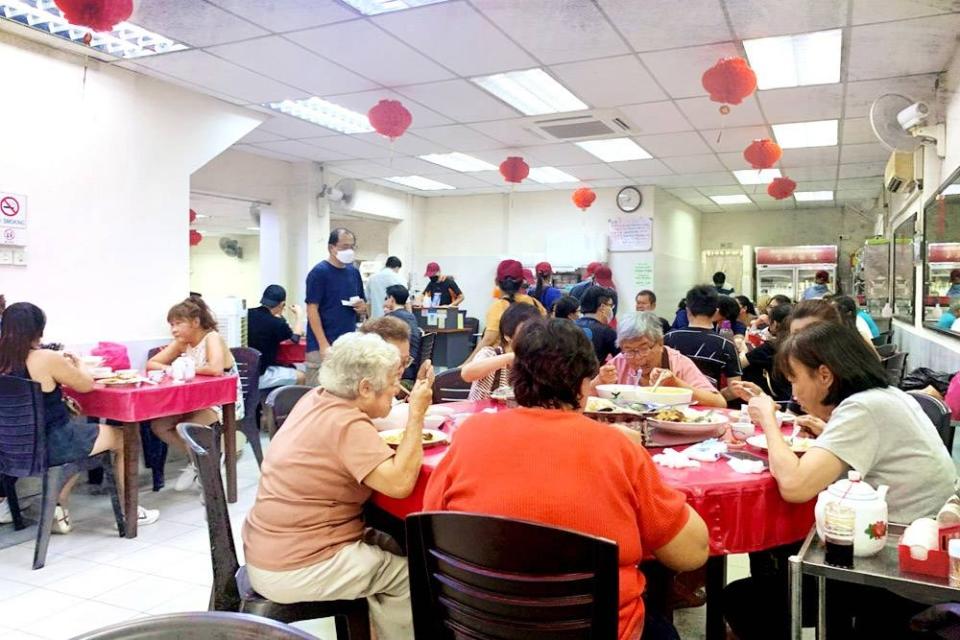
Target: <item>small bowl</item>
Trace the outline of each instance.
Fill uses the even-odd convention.
[[[124,369],[118,370],[114,373],[117,377],[126,378],[130,378],[139,376],[139,369],[130,368],[128,369]]]
[[[85,356],[81,356],[79,359],[87,368],[92,369],[101,368],[103,363],[105,359],[103,356],[98,356],[89,355]]]
[[[112,377],[114,376],[113,370],[109,367],[95,367],[90,369],[89,368],[89,372],[94,379],[100,379]]]
[[[439,415],[427,415],[424,419],[424,429],[439,429],[444,423],[447,419],[447,416]]]
[[[756,426],[751,422],[734,422],[729,425],[731,436],[738,442],[744,442],[748,438],[756,433]]]

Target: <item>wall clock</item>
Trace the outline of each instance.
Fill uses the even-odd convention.
[[[631,213],[637,211],[642,204],[643,199],[641,191],[637,188],[633,186],[628,186],[621,189],[618,193],[616,198],[618,208],[625,213]]]

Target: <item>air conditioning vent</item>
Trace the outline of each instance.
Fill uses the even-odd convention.
[[[583,115],[548,118],[543,118],[529,121],[527,129],[549,140],[580,140],[622,135],[630,132],[631,128],[624,118],[615,112],[593,112]]]
[[[913,191],[917,186],[914,170],[914,153],[894,152],[891,156],[887,163],[884,175],[884,183],[887,190],[893,193],[908,193]]]

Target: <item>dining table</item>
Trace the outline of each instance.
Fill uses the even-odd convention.
[[[64,387],[65,394],[74,399],[85,416],[117,422],[122,430],[124,493],[123,497],[126,537],[137,538],[139,494],[138,478],[141,444],[139,422],[184,414],[216,406],[222,406],[227,500],[232,503],[237,501],[237,461],[235,404],[237,400],[237,375],[215,376],[198,376],[188,381],[175,381],[168,377],[157,383],[139,382],[132,384],[116,386],[95,382],[93,390],[83,393]]]
[[[285,340],[279,343],[276,356],[276,364],[283,366],[293,366],[306,361],[306,341],[302,339],[296,343],[290,340]]]
[[[775,480],[767,469],[760,473],[744,474],[736,471],[722,458],[715,462],[701,462],[699,467],[680,469],[656,466],[665,483],[683,493],[691,506],[704,520],[708,528],[710,553],[706,575],[707,605],[706,637],[710,640],[719,640],[725,638],[725,625],[717,597],[726,583],[726,559],[728,555],[760,551],[803,540],[814,521],[814,501],[801,504],[788,503],[781,497]],[[427,482],[450,447],[447,443],[425,449],[419,478],[412,493],[406,498],[396,499],[374,492],[371,503],[382,517],[402,520],[409,514],[421,511]],[[477,402],[456,402],[443,405],[453,410],[458,419],[447,421],[442,429],[453,438],[465,414],[505,410],[502,406],[490,401]],[[745,445],[742,449],[766,459],[766,452]],[[649,448],[650,454],[657,454],[661,449]],[[762,431],[758,426],[755,432],[759,435]]]

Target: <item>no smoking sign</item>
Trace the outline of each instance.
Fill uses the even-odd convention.
[[[0,191],[0,227],[4,227],[9,228],[13,227],[20,228],[25,228],[27,223],[27,197],[19,194],[7,193]],[[9,242],[3,242],[6,244],[13,244]]]

